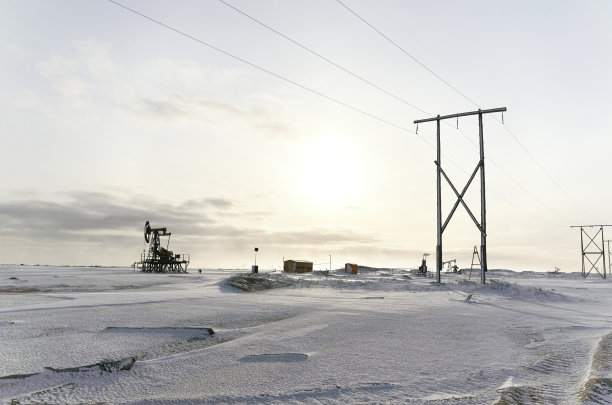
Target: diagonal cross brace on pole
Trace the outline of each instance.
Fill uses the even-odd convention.
[[[601,274],[596,266],[602,258],[602,257],[599,253],[595,252],[585,252],[585,256],[584,256],[586,259],[591,265],[591,266],[590,270],[586,273],[585,277],[589,277],[588,276],[594,268],[600,275],[601,277]],[[596,253],[598,254],[597,258],[594,263],[586,254],[594,254],[592,253]],[[607,278],[605,277],[604,277],[602,278]]]
[[[463,199],[463,197],[475,176],[482,165],[483,161],[480,161],[471,176],[466,185],[460,195],[455,187],[442,168],[440,167],[441,172],[443,176],[447,181],[451,188],[458,198],[456,202],[450,212],[445,222],[442,226],[442,233],[445,230],[450,220],[456,209],[460,203],[462,204],[473,221],[478,229],[483,232],[482,228],[467,205]],[[438,162],[435,162],[437,166],[439,166]]]
[[[587,249],[589,248],[591,244],[595,245],[595,248],[597,248],[599,252],[600,251],[603,249],[603,245],[601,248],[594,239],[599,235],[599,233],[603,231],[603,228],[601,228],[592,238],[585,232],[585,234],[590,241],[584,248],[585,253],[587,253],[586,250]],[[590,253],[594,253],[592,252],[587,252]],[[584,230],[582,230],[583,231],[584,233]]]
[[[583,277],[588,277],[593,269],[595,269],[597,273],[605,279],[606,278],[605,259],[604,247],[603,236],[603,227],[602,225],[595,235],[591,238],[581,227],[581,231],[585,234],[590,241],[583,249],[583,257],[587,259],[591,266],[589,270]],[[596,266],[601,259],[603,259],[604,268],[603,271],[603,275]],[[595,239],[601,232],[602,243],[601,247],[596,243]],[[586,251],[592,244],[598,251]],[[593,262],[588,255],[597,255],[597,259]]]
[[[474,222],[481,234],[481,283],[485,284],[485,272],[487,271],[486,228],[486,204],[484,150],[483,127],[482,116],[485,114],[507,111],[506,107],[492,109],[475,111],[435,117],[414,121],[415,124],[437,121],[437,158],[435,162],[437,169],[437,234],[436,257],[436,282],[441,283],[441,271],[443,263],[442,252],[442,235],[459,204],[462,204]],[[442,120],[463,117],[472,115],[478,115],[479,125],[479,132],[480,160],[463,190],[459,193],[442,168],[441,161],[440,123]],[[467,205],[463,198],[467,190],[478,172],[480,172],[481,188],[481,218],[480,223],[475,217]],[[442,225],[441,192],[441,180],[442,176],[448,182],[456,196],[457,200],[444,223]]]

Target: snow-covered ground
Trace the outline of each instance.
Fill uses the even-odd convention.
[[[612,279],[581,278],[579,274],[550,274],[491,270],[486,286],[477,285],[478,275],[443,274],[443,285],[432,283],[433,279],[414,277],[408,271],[382,270],[354,275],[338,272],[301,275],[271,273],[254,280],[242,279],[235,285],[278,287],[246,293],[227,284],[229,278],[241,274],[237,271],[207,270],[178,275],[141,273],[130,268],[91,268],[0,265],[0,402],[5,403],[149,403],[154,404],[249,403],[575,404],[580,403],[612,404]]]

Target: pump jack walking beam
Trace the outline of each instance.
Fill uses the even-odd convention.
[[[441,272],[443,264],[442,251],[442,235],[451,218],[459,204],[462,204],[481,233],[481,283],[485,284],[485,273],[487,269],[486,228],[486,205],[484,151],[483,128],[482,115],[485,114],[503,112],[507,111],[506,107],[492,109],[475,111],[442,116],[419,120],[414,121],[415,124],[436,121],[437,125],[437,159],[435,163],[437,167],[437,235],[436,258],[436,282],[441,283]],[[459,193],[444,171],[441,166],[440,124],[442,120],[467,116],[478,115],[479,125],[479,135],[480,159],[468,182],[461,193]],[[474,216],[463,199],[465,193],[479,170],[480,170],[481,190],[481,218],[479,223]],[[457,198],[456,202],[444,224],[442,224],[441,191],[441,179],[442,175],[451,187]]]

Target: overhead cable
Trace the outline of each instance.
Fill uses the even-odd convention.
[[[335,62],[327,57],[309,47],[306,46],[249,14],[231,4],[225,0],[217,0],[221,3],[253,21],[263,27],[269,30],[328,63],[343,71],[376,89],[413,108],[429,116],[434,115],[379,86]],[[488,160],[495,165],[505,177],[506,177],[535,200],[560,217],[566,220],[569,220],[557,212],[530,192],[515,179],[505,171],[496,163],[490,159]],[[457,125],[456,130],[470,143],[475,147],[478,147],[463,131],[459,129],[457,117]],[[431,70],[413,57],[417,62],[430,71]],[[376,30],[369,23],[359,16],[359,18]],[[452,126],[446,122],[444,122],[445,125]],[[418,134],[418,126],[415,134]],[[346,5],[345,7],[352,12]],[[452,85],[451,87],[456,90]]]
[[[425,138],[419,135],[415,132],[401,125],[367,112],[316,90],[310,88],[295,81],[278,74],[219,48],[158,20],[148,16],[138,11],[128,7],[114,0],[106,0],[109,2],[139,16],[198,43],[232,58],[277,78],[342,106],[353,111],[357,112],[396,128],[409,133],[416,135],[418,139],[424,142],[430,147],[434,149],[437,148]],[[540,218],[521,207],[516,205],[506,198],[492,190],[496,195],[514,207],[535,218],[541,220]],[[463,172],[469,174],[468,172],[447,156],[443,155],[451,164]]]
[[[418,59],[403,48],[389,37],[340,0],[336,0],[339,4],[394,46],[450,88],[458,94],[478,108],[480,108],[479,104],[467,96],[457,88],[451,84]],[[503,117],[501,121],[496,117],[491,117],[503,126],[506,130],[525,152],[528,156],[536,165],[556,187],[561,192],[572,201],[572,203],[582,210],[586,214],[596,219],[596,217],[575,200],[550,174],[536,158],[532,155],[515,134],[511,131],[509,127],[503,123]]]
[[[556,187],[557,189],[569,199],[579,208],[586,214],[593,218],[593,219],[597,219],[597,217],[587,210],[564,189],[552,176],[544,167],[529,151],[520,140],[514,133],[507,125],[503,124],[503,126],[506,130],[514,139],[523,150],[531,159],[546,176]]]
[[[314,55],[320,58],[356,78],[365,83],[407,105],[427,115],[433,115],[404,99],[390,92],[357,74],[333,61],[308,47],[266,24],[254,17],[241,10],[224,0],[217,0],[220,2],[269,30],[277,34],[296,45]]]
[[[223,54],[257,69],[286,82],[347,108],[360,113],[404,131],[417,135],[418,138],[429,144],[427,140],[419,136],[413,131],[399,124],[397,124],[336,99],[321,92],[308,87],[246,60],[219,48],[195,37],[160,21],[150,17],[138,11],[128,7],[114,0],[107,0],[107,1],[144,18],[176,33],[192,40],[200,44],[208,47]]]
[[[377,28],[371,24],[352,9],[340,0],[335,0],[342,6],[351,13],[375,31],[403,53],[429,72],[441,81],[475,106],[479,108],[481,107],[478,104],[436,73],[414,56],[408,52],[390,38]]]

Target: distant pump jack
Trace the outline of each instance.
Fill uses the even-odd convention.
[[[169,250],[169,245],[171,233],[164,227],[160,228],[152,228],[147,220],[144,227],[144,241],[149,244],[147,251],[141,253],[141,260],[133,265],[135,268],[139,268],[144,272],[169,273],[186,273],[190,258],[190,254],[175,254]],[[161,246],[160,237],[167,237],[168,237],[166,249]]]

